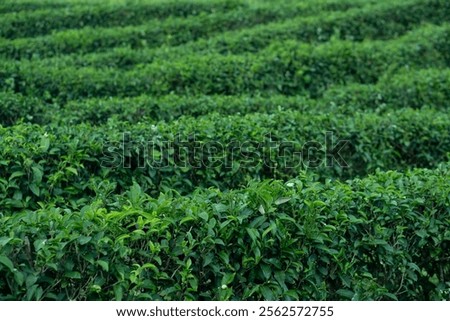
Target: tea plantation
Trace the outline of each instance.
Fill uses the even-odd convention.
[[[450,1],[446,0],[82,0],[4,0],[0,2],[0,300],[450,300]]]

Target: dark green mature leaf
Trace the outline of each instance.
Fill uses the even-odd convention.
[[[3,255],[0,255],[0,263],[6,267],[12,272],[14,271],[14,265],[12,261],[7,257]]]

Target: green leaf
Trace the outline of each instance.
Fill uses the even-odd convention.
[[[146,264],[142,265],[141,269],[150,269],[156,272],[157,274],[159,271],[158,269],[154,264],[150,263],[144,263]],[[190,262],[189,267],[188,265],[188,269],[192,263],[193,262],[189,259],[188,258],[188,262]]]
[[[22,201],[23,196],[22,192],[20,190],[16,190],[13,195],[13,199],[16,200],[20,201],[21,199]]]
[[[78,241],[80,245],[84,245],[90,242],[92,238],[93,237],[87,236],[80,236],[79,238],[78,236]]]
[[[19,286],[22,286],[23,285],[25,281],[25,277],[23,273],[19,271],[15,271],[14,274],[14,278],[16,282]]]
[[[43,136],[41,139],[40,143],[40,147],[41,151],[46,152],[48,151],[50,144],[50,140],[47,136]]]
[[[223,204],[214,204],[213,207],[218,213],[226,212],[228,210],[228,206],[227,206]]]
[[[277,199],[275,202],[276,205],[279,205],[290,201],[292,199],[289,197],[284,197]]]
[[[222,278],[221,284],[223,285],[227,285],[231,283],[234,280],[236,273],[225,273]]]
[[[173,293],[177,292],[179,289],[175,287],[168,287],[164,289],[160,292],[161,297],[162,296],[166,296]],[[117,301],[117,298],[116,299]]]
[[[70,272],[65,273],[65,277],[73,279],[80,279],[82,278],[80,272],[72,271]]]
[[[420,230],[419,230],[415,232],[416,234],[417,235],[422,238],[426,238],[428,235],[427,231],[422,229]]]
[[[263,206],[264,205],[260,205],[258,208],[258,210],[261,214],[265,214],[265,210]]]
[[[214,257],[214,254],[211,252],[209,253],[204,256],[203,263],[202,267],[205,267],[209,265],[212,261]]]
[[[66,167],[65,170],[77,176],[78,176],[78,172],[75,168],[71,167]]]
[[[295,290],[289,290],[285,292],[284,295],[288,296],[298,301],[299,299],[300,301],[300,298],[298,294]]]
[[[391,293],[385,293],[385,296],[395,301],[398,301],[398,299],[396,295]]]
[[[209,218],[208,213],[204,212],[201,212],[197,215],[205,221],[207,221]]]
[[[25,282],[27,288],[29,288],[33,285],[35,284],[38,279],[38,277],[34,275],[28,275]]]
[[[258,230],[257,230],[254,228],[248,228],[246,229],[248,234],[253,241],[253,242],[257,242],[258,239],[260,235],[259,234]]]
[[[194,277],[188,280],[190,286],[193,291],[197,291],[198,289],[198,282],[197,278]]]
[[[3,236],[5,237],[0,237],[0,246],[3,247],[9,243],[13,238],[9,237],[7,237]]]
[[[354,296],[354,292],[350,290],[346,289],[340,289],[336,291],[336,295],[337,294],[348,299],[352,299]]]
[[[324,201],[317,200],[312,203],[315,208],[320,207],[326,206],[326,203],[322,202]]]
[[[35,240],[33,243],[36,253],[37,252],[42,249],[45,245],[47,241],[46,239],[37,239],[39,240]]]
[[[271,287],[266,286],[262,286],[261,288],[260,286],[260,292],[263,296],[265,301],[272,301],[274,300],[274,296],[273,291],[269,288]]]
[[[229,265],[229,257],[228,253],[227,253],[223,251],[222,250],[219,254],[219,256],[223,261],[226,265]]]
[[[123,290],[121,286],[117,284],[118,285],[114,285],[113,289],[115,297],[116,302],[117,301],[121,301],[123,297]]]
[[[262,236],[263,240],[267,234],[272,231],[276,232],[277,228],[277,226],[275,222],[271,222],[270,226],[263,232]]]
[[[27,288],[26,296],[26,300],[29,301],[30,301],[34,298],[33,297],[35,294],[38,287],[38,285],[36,284],[32,285],[31,287]]]
[[[22,171],[17,171],[13,173],[12,173],[9,179],[10,180],[11,180],[17,177],[20,177],[26,174]]]
[[[284,271],[278,271],[274,273],[274,276],[276,280],[280,285],[283,289],[285,291],[289,290],[288,289],[285,283],[286,279],[286,275]]]
[[[188,260],[187,259],[185,267],[188,269],[190,269],[190,268],[192,265],[192,261],[189,257]]]
[[[39,190],[39,188],[33,183],[29,185],[30,190],[37,196],[39,196],[40,195]]]
[[[272,274],[272,270],[270,266],[266,264],[261,264],[260,267],[263,274],[263,276],[265,280],[269,280]]]
[[[352,280],[350,276],[348,275],[341,275],[340,278],[342,282],[344,285],[345,286],[350,287],[351,285]]]
[[[191,216],[188,216],[184,217],[184,218],[180,220],[180,225],[187,222],[195,220],[195,217]]]
[[[133,205],[137,205],[139,202],[142,192],[140,185],[135,182],[134,182],[131,188],[129,193],[130,201]]]
[[[37,185],[41,183],[43,175],[43,174],[42,170],[38,167],[32,167],[33,177],[33,183],[37,184]]]
[[[7,257],[3,255],[0,255],[0,263],[7,267],[11,272],[14,272],[14,265],[12,261]]]
[[[98,265],[102,267],[102,268],[105,272],[109,272],[109,263],[103,260],[98,260],[97,263]]]

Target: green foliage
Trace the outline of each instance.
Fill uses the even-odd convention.
[[[187,55],[175,60],[160,59],[146,65],[139,65],[127,71],[115,68],[98,70],[92,67],[78,68],[71,66],[51,66],[33,61],[19,62],[3,61],[0,73],[0,88],[8,89],[13,87],[16,92],[48,99],[64,101],[86,97],[137,96],[143,93],[156,96],[170,94],[203,95],[222,94],[226,95],[260,93],[266,96],[272,94],[321,96],[330,86],[358,82],[364,84],[373,84],[385,75],[391,75],[400,70],[413,66],[417,68],[441,68],[449,66],[448,25],[423,27],[399,39],[387,41],[375,41],[356,43],[349,41],[332,41],[317,46],[291,41],[276,42],[256,54],[231,55],[209,54],[197,54]]]
[[[189,197],[162,195],[155,200],[144,193],[136,183],[124,197],[119,210],[109,211],[96,202],[74,211],[48,205],[36,211],[25,210],[0,218],[0,276],[0,300],[111,300],[205,300],[251,300],[431,300],[448,299],[450,264],[447,258],[450,242],[448,214],[450,206],[449,166],[442,166],[435,170],[417,170],[403,174],[392,172],[379,173],[370,177],[345,183],[333,182],[319,183],[305,174],[286,183],[278,182],[251,183],[246,189],[224,193],[214,189],[198,191]]]
[[[177,59],[188,54],[209,54],[213,53],[242,54],[246,52],[257,52],[275,41],[288,40],[297,40],[310,43],[320,43],[335,39],[357,41],[362,41],[372,39],[386,40],[396,38],[413,29],[414,31],[410,38],[417,39],[416,29],[424,22],[448,22],[449,9],[443,5],[436,8],[432,2],[403,1],[397,4],[382,4],[360,8],[354,8],[341,12],[325,12],[318,15],[306,17],[302,15],[290,19],[263,24],[259,24],[251,27],[224,32],[210,37],[198,39],[175,47],[169,46],[163,46],[156,48],[142,48],[138,50],[128,47],[117,47],[105,52],[98,52],[87,54],[82,56],[74,55],[59,56],[48,61],[53,64],[87,66],[94,66],[99,68],[110,67],[130,68],[134,65],[143,63],[147,64],[160,59]],[[384,23],[379,22],[384,19]]]
[[[274,95],[270,97],[246,95],[229,96],[225,95],[196,96],[184,95],[169,95],[158,97],[145,95],[122,98],[112,97],[108,99],[98,98],[70,101],[64,104],[48,104],[43,101],[10,92],[0,92],[0,120],[3,125],[11,125],[22,119],[36,124],[58,123],[64,125],[69,124],[85,123],[100,125],[112,120],[127,121],[132,123],[145,121],[172,121],[186,115],[196,117],[206,115],[214,112],[226,115],[246,114],[255,112],[273,114],[283,110],[294,110],[310,114],[317,114],[328,112],[353,115],[354,112],[369,110],[380,114],[401,108],[416,108],[429,107],[446,110],[450,99],[450,73],[448,69],[420,69],[416,70],[405,70],[388,77],[382,77],[377,84],[351,84],[344,86],[334,86],[324,92],[323,96],[317,99],[311,99],[301,96]]]
[[[341,112],[346,111],[353,112],[356,110],[362,110],[369,109],[381,112],[402,108],[421,108],[425,106],[446,110],[449,106],[450,94],[450,76],[449,69],[421,69],[417,70],[404,70],[394,75],[385,76],[375,85],[370,85],[352,84],[345,86],[335,87],[325,92],[322,101],[329,107],[333,107]]]
[[[173,1],[168,3],[140,4],[130,7],[117,7],[109,9],[103,6],[91,9],[86,13],[86,5],[81,12],[62,10],[62,20],[54,19],[54,9],[50,15],[48,11],[12,15],[10,20],[6,15],[4,31],[7,35],[19,35],[22,24],[26,31],[30,32],[29,24],[37,24],[37,28],[32,33],[45,33],[58,27],[67,28],[71,26],[81,29],[71,29],[59,31],[50,35],[46,35],[30,38],[5,39],[0,41],[0,55],[12,58],[38,58],[76,52],[83,53],[102,50],[118,46],[128,46],[134,49],[141,48],[151,48],[163,45],[178,45],[225,31],[232,30],[292,17],[298,14],[305,15],[328,9],[337,9],[344,10],[350,7],[360,5],[365,2],[361,0],[348,0],[344,1],[330,0],[324,0],[318,1],[316,7],[300,3],[297,7],[291,4],[275,6],[262,4],[250,6],[234,1],[219,1],[210,2],[198,1],[192,3],[188,1],[180,2]],[[148,19],[159,15],[167,15],[166,19]],[[46,22],[51,19],[51,23]]]
[[[34,112],[34,118],[27,117],[30,111],[19,104],[15,105],[9,104],[8,111],[3,107],[8,115],[3,123],[7,125],[21,117],[35,123],[43,124],[47,123],[74,124],[86,122],[95,125],[100,125],[112,120],[134,122],[151,121],[172,121],[186,115],[197,117],[216,112],[225,115],[260,113],[276,114],[281,110],[294,110],[309,114],[317,114],[331,112],[352,115],[356,112],[367,110],[381,114],[402,108],[416,108],[429,107],[446,110],[450,99],[450,74],[449,69],[440,70],[436,69],[420,69],[416,70],[403,70],[395,75],[383,78],[376,84],[362,84],[356,83],[343,86],[334,86],[324,92],[322,97],[315,99],[309,99],[303,96],[294,96],[274,95],[269,97],[246,95],[201,95],[197,96],[185,95],[169,95],[158,97],[146,95],[122,98],[112,97],[108,99],[98,98],[70,101],[65,104],[42,107],[43,103],[34,98],[33,103],[40,107],[41,117],[35,117],[39,112]],[[16,99],[12,94],[8,94],[9,100],[23,100],[20,95]]]
[[[155,1],[141,0],[127,3],[99,2],[88,5],[84,4],[79,5],[59,2],[44,4],[39,9],[39,3],[28,3],[10,4],[10,8],[16,6],[24,10],[3,15],[0,25],[0,37],[11,38],[31,37],[50,33],[56,30],[64,29],[102,26],[107,27],[143,24],[150,18],[164,19],[170,16],[185,17],[205,13],[235,9],[242,5],[240,2],[231,0],[223,1],[168,1]]]
[[[83,202],[84,197],[92,194],[90,177],[98,177],[115,184],[118,191],[127,190],[134,180],[154,195],[168,189],[175,189],[184,194],[191,192],[197,187],[207,187],[214,186],[227,189],[245,185],[249,180],[271,178],[288,179],[306,167],[323,179],[330,177],[346,179],[371,173],[378,169],[401,169],[407,167],[431,167],[447,159],[450,148],[450,121],[446,113],[426,109],[418,111],[405,109],[382,115],[371,114],[348,116],[307,115],[293,111],[280,111],[272,115],[260,114],[239,115],[224,117],[218,114],[213,114],[200,118],[184,118],[169,124],[144,122],[137,124],[110,122],[99,128],[87,125],[46,127],[21,125],[0,129],[0,158],[4,160],[0,165],[4,180],[2,206],[8,208],[35,208],[38,201],[47,201],[56,197],[62,202]],[[307,146],[312,142],[321,144],[313,154],[308,154]],[[340,139],[347,141],[338,152],[334,149]],[[309,160],[318,159],[319,166]],[[36,176],[35,171],[44,173]],[[327,136],[331,132],[335,137]]]
[[[27,97],[20,94],[15,94],[11,92],[0,92],[0,123],[3,125],[12,125],[16,123],[21,119],[26,121],[39,123],[43,123],[43,113],[52,113],[55,108],[49,105],[47,105],[35,97]]]
[[[450,300],[449,226],[450,222],[450,119],[448,111],[450,95],[450,1],[438,0],[325,0],[309,1],[217,0],[171,1],[154,0],[3,0],[0,7],[0,300]]]

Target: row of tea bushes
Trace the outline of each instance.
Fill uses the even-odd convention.
[[[319,96],[331,86],[356,82],[366,84],[376,83],[383,75],[396,73],[400,68],[439,68],[448,67],[450,59],[449,25],[438,27],[425,27],[408,34],[399,39],[387,41],[371,41],[358,43],[338,40],[315,46],[295,41],[285,41],[277,42],[257,53],[237,55],[204,54],[193,54],[174,60],[159,59],[148,65],[139,65],[132,69],[126,71],[114,68],[101,70],[91,67],[80,68],[73,66],[53,66],[33,61],[2,61],[0,72],[0,88],[47,99],[72,100],[87,97],[134,96],[145,94],[158,96],[167,94],[206,95],[218,94],[233,95],[250,93],[255,94],[260,92],[267,96],[274,94]]]
[[[194,96],[172,95],[157,97],[143,95],[129,98],[90,99],[70,101],[62,105],[48,104],[39,99],[9,92],[0,92],[0,116],[3,126],[9,126],[21,121],[42,124],[53,123],[68,124],[87,123],[95,125],[103,124],[113,119],[122,121],[137,122],[145,120],[150,121],[171,121],[179,118],[184,115],[196,117],[213,112],[228,115],[255,113],[275,113],[280,110],[290,109],[311,114],[326,112],[333,113],[350,114],[360,111],[369,110],[381,113],[402,108],[414,108],[431,107],[435,109],[448,110],[450,98],[450,72],[447,68],[443,70],[433,69],[405,70],[390,77],[383,78],[375,85],[350,84],[346,86],[333,87],[324,92],[323,97],[315,100],[299,96],[290,96],[274,95],[269,97],[245,95],[229,96],[214,95],[210,96]]]
[[[170,123],[141,122],[136,124],[113,122],[97,127],[89,125],[59,125],[54,127],[22,124],[0,129],[0,207],[6,210],[25,208],[36,208],[40,202],[60,202],[68,204],[83,202],[95,193],[92,186],[94,180],[105,180],[114,184],[113,191],[124,191],[135,181],[153,195],[168,189],[175,189],[184,195],[198,188],[214,186],[223,189],[237,188],[251,181],[269,178],[289,179],[303,169],[316,173],[320,179],[333,178],[347,179],[372,173],[377,169],[402,169],[410,167],[432,167],[441,162],[448,160],[450,147],[450,120],[446,111],[402,109],[381,115],[370,113],[355,114],[350,116],[322,114],[316,115],[306,114],[296,111],[281,111],[271,114],[253,114],[228,116],[213,114],[195,118],[184,117]]]
[[[356,111],[368,110],[382,113],[402,108],[415,108],[430,107],[443,110],[448,110],[450,106],[450,70],[425,69],[423,70],[407,70],[382,80],[374,85],[350,84],[346,86],[333,87],[326,91],[323,97],[315,100],[299,96],[289,96],[275,95],[268,97],[243,95],[233,96],[193,96],[171,95],[155,97],[145,95],[128,98],[93,99],[70,101],[62,107],[58,108],[50,106],[41,108],[40,112],[34,111],[35,118],[31,122],[38,123],[52,122],[57,123],[78,123],[103,124],[112,119],[123,121],[138,122],[146,119],[160,121],[172,121],[184,115],[195,117],[215,112],[225,115],[256,113],[275,113],[280,110],[290,109],[313,114],[327,112],[331,113],[352,114]],[[28,114],[20,113],[21,105],[18,103],[14,116],[24,117]]]
[[[438,109],[447,110],[450,105],[450,69],[432,69],[422,69],[416,70],[406,69],[392,75],[389,74],[381,78],[377,84],[373,85],[351,84],[344,86],[335,87],[325,92],[323,97],[319,100],[319,104],[325,104],[326,109],[334,109],[342,113],[351,113],[357,110],[375,110],[382,112],[400,108],[421,108],[426,106]]]
[[[242,190],[223,192],[214,189],[197,191],[189,197],[179,197],[173,192],[152,199],[136,184],[123,196],[118,210],[112,211],[105,208],[97,201],[76,211],[47,204],[37,211],[23,210],[0,218],[0,300],[340,300],[448,300],[450,264],[448,258],[450,247],[450,172],[448,164],[433,170],[415,170],[404,174],[390,171],[344,183],[336,181],[316,182],[306,175],[302,175],[284,184],[278,181],[255,183]]]
[[[318,6],[309,6],[301,3],[296,6],[289,4],[278,6],[270,4],[238,7],[230,11],[212,10],[212,12],[185,17],[171,16],[164,20],[156,19],[151,19],[140,25],[131,25],[111,27],[92,27],[88,26],[80,29],[72,29],[60,31],[49,35],[35,37],[12,39],[0,39],[0,56],[18,59],[35,57],[39,58],[77,52],[79,54],[89,52],[105,51],[110,48],[120,46],[129,46],[134,49],[138,48],[157,47],[163,45],[178,45],[227,31],[248,27],[301,15],[305,16],[319,14],[328,8],[333,9],[337,4],[328,0],[322,0],[323,4]],[[340,7],[342,11],[349,7],[348,2],[343,2]],[[117,13],[123,14],[122,10]]]
[[[382,5],[340,12],[324,14],[320,16],[295,18],[280,22],[275,22],[241,30],[227,32],[219,35],[186,43],[176,47],[161,46],[163,47],[135,50],[128,47],[119,47],[105,52],[82,55],[71,55],[49,60],[49,63],[65,65],[72,64],[79,66],[95,66],[99,68],[110,67],[129,68],[137,64],[150,63],[159,58],[178,59],[189,54],[202,53],[241,54],[247,52],[256,52],[268,46],[276,39],[276,41],[294,39],[311,43],[328,41],[332,38],[337,39],[348,39],[354,41],[361,41],[367,39],[391,39],[410,31],[419,24],[436,18],[439,23],[447,19],[430,14],[430,19],[416,15],[404,14],[408,10],[415,12],[414,6],[404,4],[405,8],[395,10],[391,7]],[[380,20],[391,20],[391,23],[380,24]],[[398,17],[408,17],[409,20],[403,20]],[[414,31],[411,37],[418,36]],[[419,27],[418,31],[425,30]]]
[[[63,57],[62,65],[75,62],[79,65],[88,65],[107,66],[112,64],[108,60],[113,60],[118,67],[141,63],[149,63],[156,57],[168,57],[178,58],[183,55],[202,52],[231,53],[237,54],[249,51],[254,52],[266,47],[274,40],[297,39],[306,42],[324,42],[333,37],[361,41],[365,39],[388,39],[397,37],[415,28],[425,22],[443,23],[450,14],[450,6],[431,0],[410,0],[397,3],[384,3],[351,9],[347,11],[326,12],[308,17],[304,15],[288,20],[259,25],[262,20],[267,23],[276,18],[287,18],[299,14],[289,6],[274,13],[274,7],[246,10],[244,15],[233,11],[224,15],[220,14],[205,16],[201,27],[189,21],[199,21],[199,18],[167,20],[166,25],[156,22],[159,26],[133,27],[126,29],[105,29],[101,32],[91,29],[84,29],[75,33],[69,31],[55,34],[51,36],[0,42],[0,54],[12,58],[29,58],[34,55],[38,58],[70,53],[78,53],[67,58]],[[223,30],[238,29],[244,25],[248,28],[213,34],[215,30],[224,26],[232,26]],[[88,55],[85,62],[79,52],[84,53],[94,51],[97,55]],[[104,50],[119,46],[114,51]],[[150,30],[144,33],[142,28]],[[176,48],[171,46],[182,44]],[[162,48],[154,48],[164,44]],[[220,21],[213,20],[222,17]],[[102,64],[102,58],[107,61]],[[247,20],[241,21],[246,16]],[[208,37],[203,39],[206,33]]]
[[[131,2],[100,2],[89,5],[84,4],[67,6],[64,2],[56,2],[38,10],[16,11],[1,15],[0,26],[0,37],[11,39],[25,37],[33,37],[46,34],[65,29],[89,27],[110,27],[142,24],[152,18],[163,19],[169,17],[185,17],[198,15],[203,13],[207,14],[219,11],[224,13],[230,10],[241,8],[245,8],[244,2],[231,0],[225,1],[207,1],[203,0],[187,1],[155,1],[142,0]],[[21,6],[26,9],[25,3],[16,5]]]
[[[27,11],[47,9],[51,8],[56,9],[67,8],[68,6],[67,4],[59,2],[59,3],[49,0],[45,0],[38,2],[21,1],[11,0],[4,0],[0,5],[0,14],[15,13],[22,11]]]

